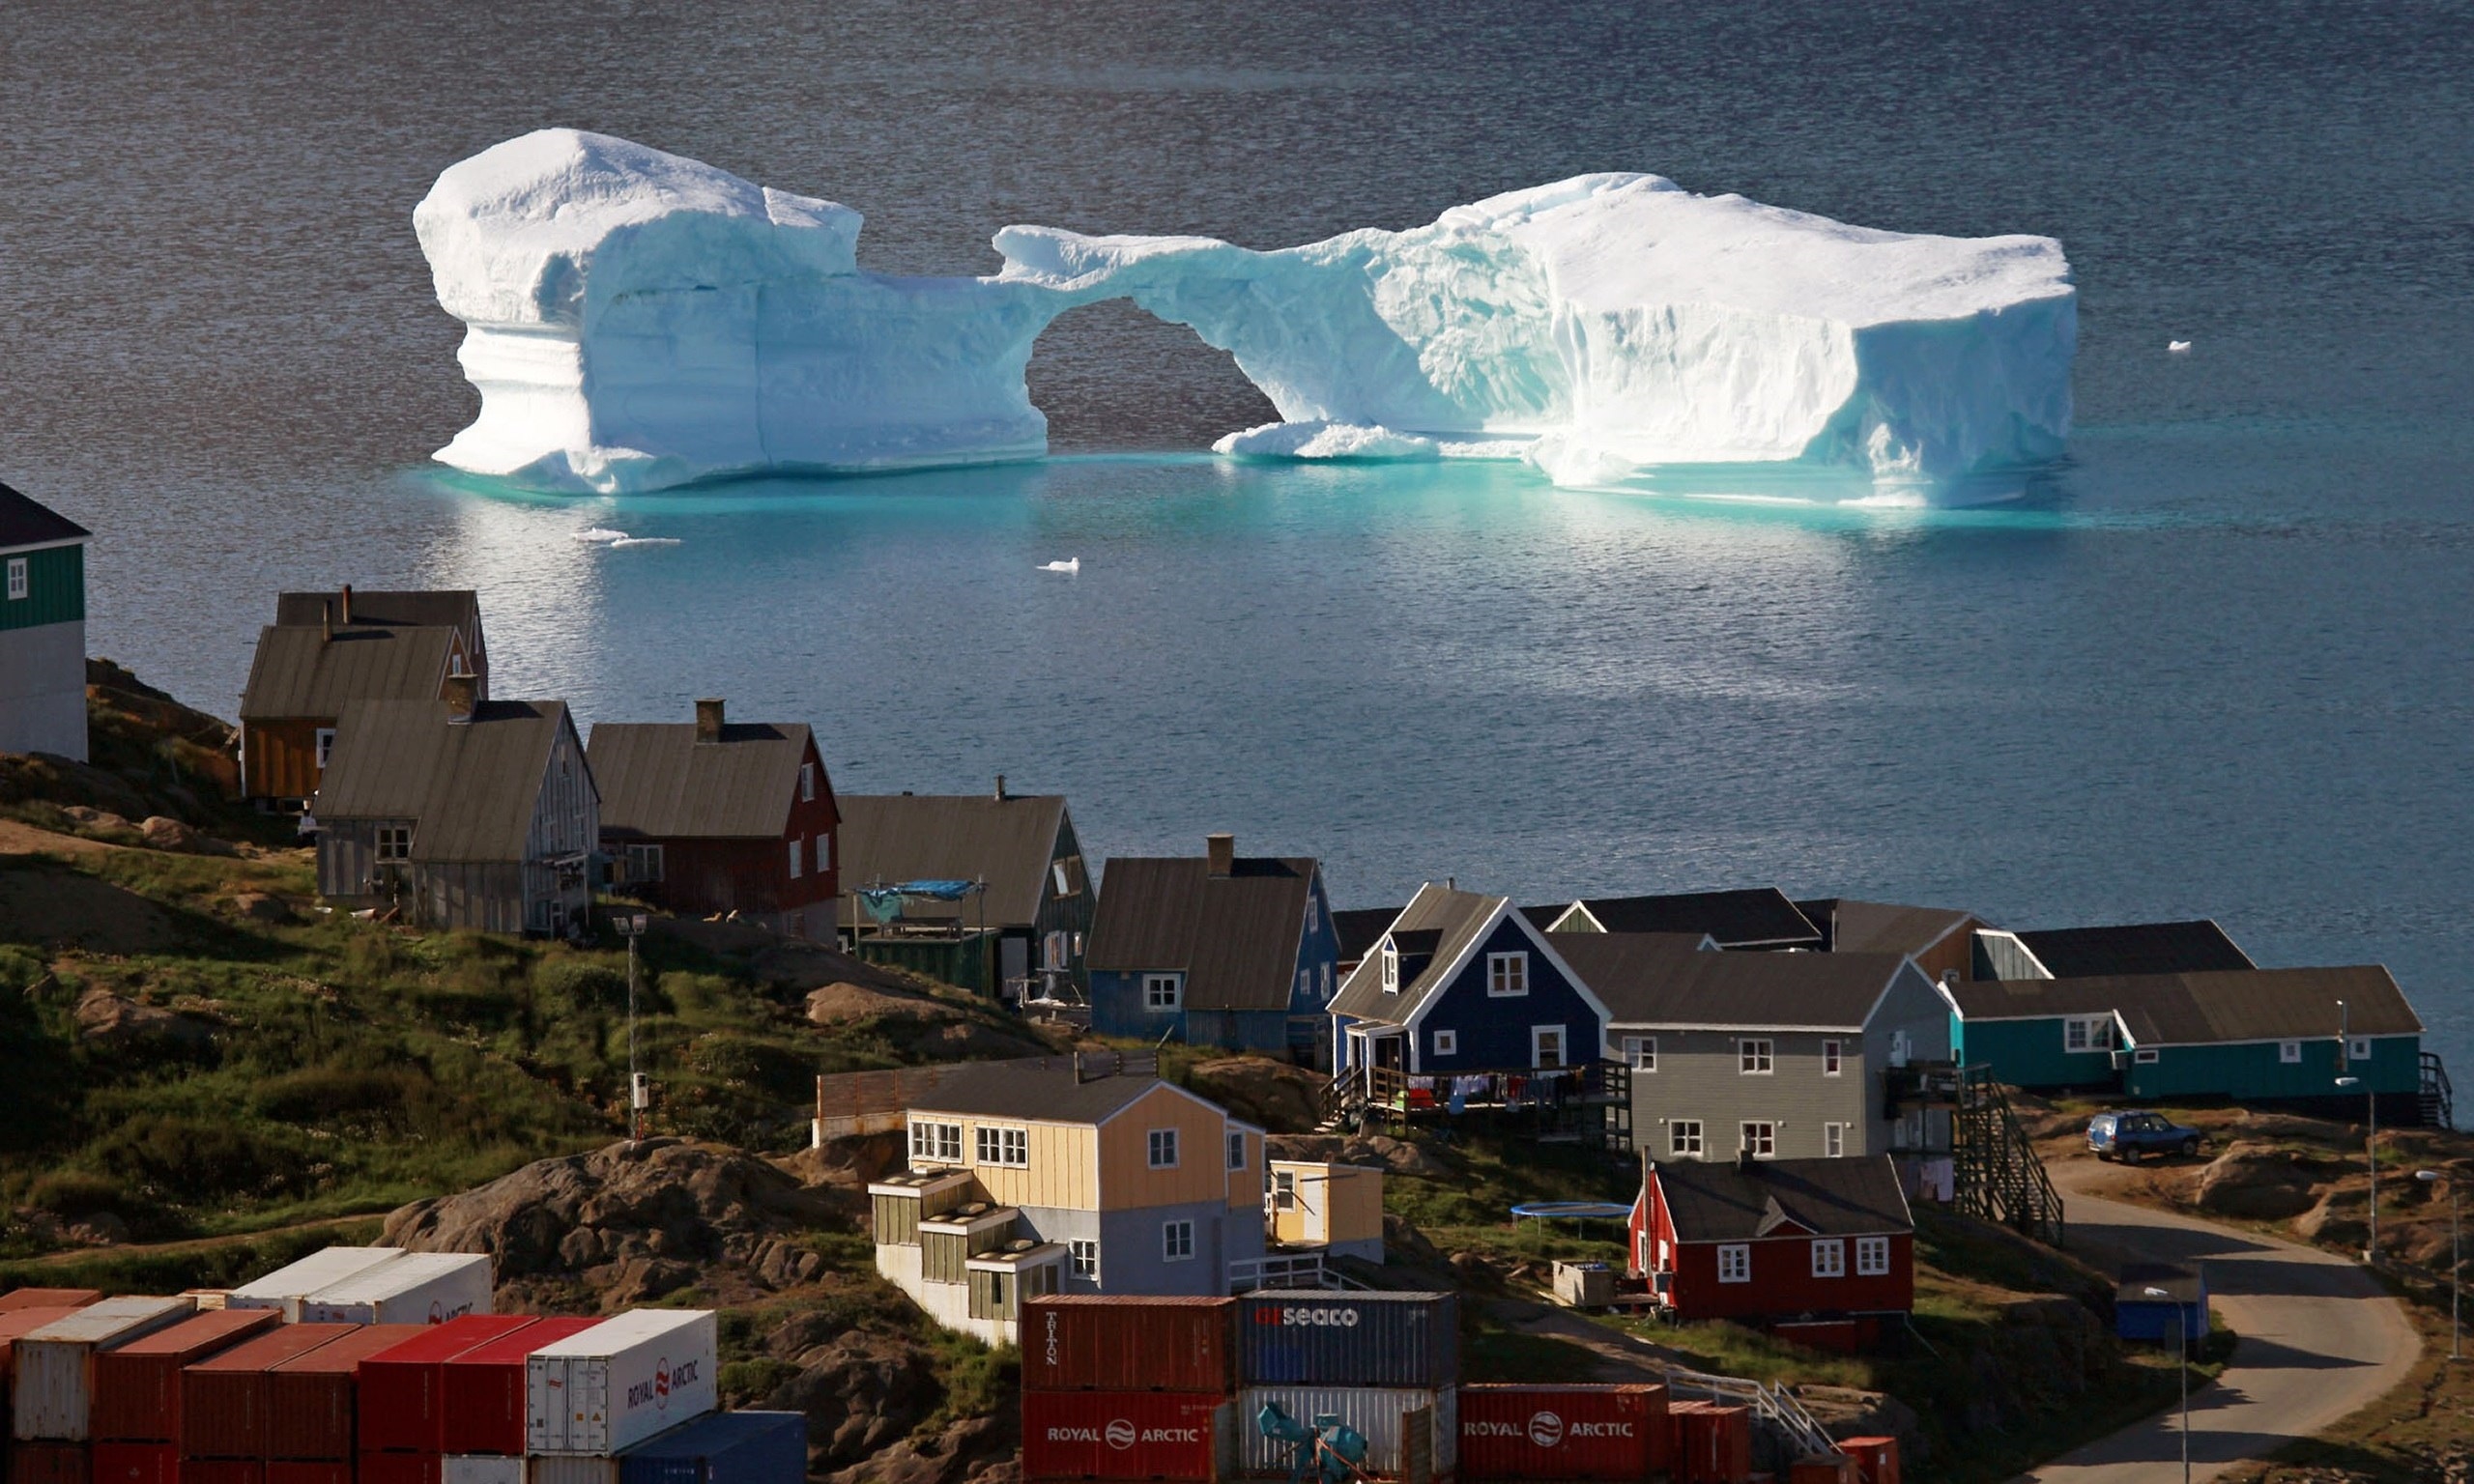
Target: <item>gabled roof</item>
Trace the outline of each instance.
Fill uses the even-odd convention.
[[[351,623],[356,626],[477,628],[480,614],[477,593],[470,589],[379,591],[353,589]],[[335,623],[344,624],[342,593],[338,591],[289,591],[278,594],[275,622],[278,626],[321,628],[331,615]]]
[[[1614,933],[1706,933],[1724,949],[1823,947],[1823,934],[1783,893],[1774,888],[1747,889],[1612,898],[1584,898],[1571,904],[1568,915],[1585,914],[1604,931]]]
[[[1152,1076],[1123,1075],[1079,1076],[1069,1057],[1031,1063],[1018,1061],[962,1065],[948,1069],[930,1091],[913,1099],[911,1113],[1014,1118],[1029,1121],[1100,1124],[1165,1085],[1186,1097],[1194,1096]]]
[[[2258,966],[2216,923],[2203,920],[2023,931],[2015,934],[2044,967],[2057,978],[2247,970]]]
[[[1110,858],[1084,959],[1089,970],[1114,972],[1175,971],[1186,974],[1183,1002],[1190,1011],[1283,1011],[1289,1006],[1307,908],[1318,864],[1313,858],[1235,858],[1228,876],[1212,876],[1204,858]]]
[[[1391,908],[1356,909],[1332,912],[1332,921],[1338,943],[1338,956],[1343,962],[1352,962],[1362,958],[1373,948],[1402,909]]]
[[[1496,912],[1509,905],[1509,899],[1467,893],[1430,883],[1424,884],[1388,931],[1403,956],[1397,992],[1383,990],[1381,954],[1371,950],[1339,988],[1329,1007],[1333,1013],[1391,1023],[1404,1023],[1427,995],[1440,985],[1452,965],[1486,927]]]
[[[1727,1162],[1674,1161],[1652,1164],[1647,1178],[1657,1184],[1679,1241],[1750,1241],[1790,1225],[1819,1237],[1911,1233],[1913,1221],[1891,1160],[1884,1156]]]
[[[337,629],[331,640],[320,627],[263,627],[240,712],[245,720],[338,718],[350,703],[360,700],[428,700],[437,698],[458,638],[455,630],[442,627],[358,627]]]
[[[1820,932],[1830,952],[1921,954],[1975,920],[1971,913],[1954,909],[1910,906],[1844,899],[1815,899],[1793,903]]]
[[[906,917],[954,917],[976,925],[983,907],[990,928],[1029,926],[1035,922],[1056,842],[1067,822],[1066,801],[1062,795],[838,795],[844,888],[927,879],[986,879],[984,899],[951,903],[924,900],[905,903]]]
[[[530,828],[559,733],[573,728],[563,700],[499,700],[480,703],[470,722],[455,723],[445,701],[356,701],[340,720],[335,749],[313,804],[313,814],[328,826],[346,819],[413,819],[412,859],[420,862],[506,862],[526,859]]]
[[[1965,1020],[2036,1018],[2060,1014],[2115,1013],[2134,1045],[2156,1046],[2333,1038],[2339,1033],[2338,1000],[2346,1001],[2346,1025],[2355,1036],[2418,1035],[2425,1027],[2384,966],[2366,965],[2027,981],[1961,983],[1947,985]]]
[[[1612,1025],[1665,1029],[1747,1027],[1860,1031],[1908,960],[1902,956],[1868,954],[1757,954],[1699,952],[1676,935],[1556,933],[1557,951],[1609,1009]]]
[[[798,797],[799,769],[808,756],[811,733],[806,724],[725,723],[716,742],[700,743],[695,722],[673,724],[599,724],[591,730],[588,756],[601,795],[600,824],[605,836],[643,839],[780,839]]]
[[[89,530],[11,487],[0,482],[0,551],[14,551],[83,541],[92,537]]]

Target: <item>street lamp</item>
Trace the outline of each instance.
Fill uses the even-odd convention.
[[[2375,1265],[2378,1252],[2377,1213],[2378,1202],[2376,1150],[2376,1094],[2368,1076],[2358,1077],[2347,1074],[2350,1045],[2349,1019],[2346,1002],[2341,999],[2337,1001],[2341,1019],[2338,1052],[2338,1075],[2334,1084],[2341,1089],[2362,1086],[2366,1092],[2368,1110],[2367,1136],[2367,1158],[2370,1180],[2368,1232],[2365,1262]]]
[[[2177,1356],[2181,1390],[2179,1433],[2184,1484],[2190,1484],[2191,1470],[2189,1438],[2187,1312],[2185,1304],[2162,1288],[2148,1286],[2143,1290],[2146,1297],[2173,1301]]]
[[[638,1069],[637,1005],[638,966],[638,941],[647,928],[647,915],[640,912],[617,914],[613,923],[627,942],[629,1112],[629,1137],[631,1141],[641,1141],[643,1118],[648,1103],[648,1086],[646,1078]]]
[[[2451,1226],[2452,1348],[2448,1358],[2453,1361],[2461,1360],[2460,1300],[2461,1295],[2461,1255],[2458,1183],[2452,1180],[2448,1182],[2450,1197]],[[2425,1169],[2416,1172],[2415,1178],[2423,1183],[2435,1184],[2445,1178],[2439,1170]]]

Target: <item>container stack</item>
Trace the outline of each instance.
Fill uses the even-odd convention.
[[[331,1341],[268,1368],[265,1380],[269,1425],[266,1453],[266,1484],[355,1484],[359,1371],[363,1360],[419,1335],[421,1327],[403,1325],[354,1326]],[[326,1326],[302,1325],[302,1328],[322,1328]]]
[[[713,1314],[705,1311],[640,1310],[620,1315],[532,1351],[526,1359],[528,1484],[621,1484],[621,1455],[660,1434],[715,1410],[718,1327]]]
[[[178,1484],[184,1369],[274,1327],[280,1316],[264,1310],[205,1312],[95,1356],[92,1364],[92,1477],[101,1484]]]
[[[441,1484],[522,1484],[528,1431],[527,1368],[532,1352],[596,1327],[601,1321],[577,1318],[544,1318],[452,1356],[442,1365]]]
[[[303,1304],[310,1297],[404,1255],[401,1248],[330,1246],[226,1293],[224,1308],[270,1308],[278,1311],[286,1323],[302,1322]]]
[[[109,1298],[73,1310],[17,1337],[11,1345],[12,1441],[8,1465],[11,1479],[35,1484],[86,1484],[92,1476],[93,1369],[96,1356],[181,1322],[193,1312],[187,1300],[150,1298]]]
[[[180,1430],[181,1484],[267,1484],[267,1462],[278,1427],[271,1383],[273,1371],[353,1332],[357,1327],[282,1324],[183,1369]]]
[[[1020,1329],[1023,1379],[1023,1480],[1153,1479],[1202,1484],[1233,1474],[1240,1419],[1234,1415],[1234,1298],[1048,1295],[1024,1299]]]
[[[1241,1428],[1240,1469],[1249,1474],[1288,1476],[1295,1465],[1295,1444],[1268,1437],[1251,1421],[1274,1406],[1299,1424],[1313,1426],[1320,1417],[1335,1417],[1364,1437],[1368,1446],[1361,1468],[1375,1476],[1400,1478],[1420,1473],[1438,1479],[1453,1475],[1457,1468],[1458,1303],[1451,1293],[1259,1291],[1239,1298],[1236,1319],[1239,1414],[1250,1424]]]
[[[1457,1461],[1461,1478],[1472,1481],[1563,1481],[1640,1480],[1668,1470],[1671,1442],[1667,1387],[1654,1384],[1467,1384],[1460,1387],[1457,1409],[1461,1431]]]
[[[446,1321],[362,1361],[359,1375],[357,1434],[358,1473],[360,1484],[442,1484],[446,1413],[444,1405],[445,1368],[451,1359],[537,1323],[530,1317],[474,1314]]]

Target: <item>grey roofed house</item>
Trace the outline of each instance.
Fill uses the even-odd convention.
[[[2425,1027],[2389,972],[2378,964],[1954,984],[1945,986],[1966,1019],[2040,1018],[2056,1014],[2115,1013],[2133,1043],[2143,1047],[2327,1038],[2337,1034],[2336,1001],[2345,1001],[2349,1033],[2358,1037],[2418,1035]]]
[[[1344,969],[1361,961],[1376,945],[1402,909],[1398,907],[1337,910],[1331,915],[1338,945],[1338,960]]]
[[[943,1071],[930,1090],[914,1096],[909,1111],[1080,1123],[1101,1123],[1162,1084],[1157,1075],[1091,1074],[1080,1070],[1073,1057],[958,1065]]]
[[[559,700],[503,700],[477,703],[470,723],[455,723],[447,701],[359,701],[345,711],[336,751],[317,797],[316,814],[327,827],[354,818],[417,818],[410,859],[434,862],[521,861],[526,853],[533,807],[562,730],[573,733],[566,704]]]
[[[263,627],[240,710],[244,720],[319,719],[339,718],[348,705],[362,700],[427,700],[436,698],[454,656],[460,652],[460,636],[450,628],[337,628],[331,638],[320,627]]]
[[[1425,996],[1440,985],[1447,970],[1510,899],[1463,892],[1427,883],[1397,916],[1388,932],[1399,956],[1399,989],[1389,993],[1383,987],[1380,966],[1375,957],[1366,957],[1340,986],[1328,1008],[1330,1014],[1392,1023],[1405,1023]]]
[[[1921,954],[1975,921],[1971,913],[1955,909],[1913,906],[1842,899],[1798,899],[1792,904],[1821,932],[1824,947],[1830,952]]]
[[[1742,954],[1701,951],[1708,940],[1674,934],[1558,933],[1558,953],[1608,1008],[1611,1026],[1679,1030],[1744,1027],[1861,1032],[1908,960],[1900,955]]]
[[[952,902],[918,900],[905,904],[906,918],[951,918],[975,926],[983,909],[988,927],[1026,928],[1037,925],[1062,843],[1072,862],[1066,868],[1072,892],[1086,892],[1079,856],[1073,853],[1071,824],[1064,796],[1004,793],[955,795],[839,795],[843,884],[846,891],[874,884],[931,879],[987,880],[985,899]]]
[[[1542,926],[1552,930],[1625,933],[1707,933],[1721,949],[1821,949],[1824,935],[1794,902],[1774,887],[1692,893],[1579,899]]]
[[[657,839],[779,838],[798,794],[800,767],[808,758],[812,730],[806,724],[723,723],[715,744],[700,744],[697,723],[602,723],[592,728],[588,752],[601,798],[601,826],[604,837]]]
[[[1084,962],[1091,972],[1183,971],[1182,1003],[1188,1010],[1281,1012],[1289,1009],[1308,908],[1319,864],[1312,858],[1233,857],[1228,874],[1214,876],[1207,858],[1117,857],[1109,860]]]
[[[2049,973],[2061,979],[2106,976],[2249,970],[2258,966],[2213,920],[2203,920],[2019,931],[2015,936]]]
[[[1685,1160],[1654,1163],[1651,1168],[1659,1184],[1678,1241],[1698,1242],[1750,1240],[1768,1236],[1788,1221],[1823,1237],[1894,1234],[1913,1231],[1913,1217],[1894,1164],[1885,1155],[1866,1157],[1802,1158],[1736,1162]]]
[[[475,673],[482,677],[481,699],[487,699],[487,656],[477,593],[469,589],[409,590],[357,590],[348,585],[332,591],[289,591],[278,594],[275,620],[277,626],[321,630],[326,624],[393,628],[453,628],[461,634]]]

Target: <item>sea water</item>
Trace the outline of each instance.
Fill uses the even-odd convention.
[[[1205,831],[1235,830],[1242,849],[1319,854],[1342,904],[1381,905],[1442,876],[1523,899],[1742,884],[1966,906],[2013,927],[2210,914],[2264,963],[2388,962],[2462,1074],[2474,1068],[2474,846],[2468,846],[2474,341],[2474,14],[2461,2],[2324,7],[1678,7],[1386,4],[1244,8],[1111,0],[1063,7],[402,3],[354,16],[308,4],[134,10],[36,0],[0,11],[0,79],[19,103],[0,137],[0,476],[92,525],[91,646],[227,716],[279,586],[439,584],[481,590],[500,693],[568,697],[585,721],[686,717],[695,697],[820,727],[839,788],[1064,791],[1092,855],[1196,850]],[[1031,372],[1061,455],[1039,465],[832,482],[749,482],[639,500],[551,501],[443,475],[424,461],[472,413],[408,218],[439,168],[498,139],[554,121],[614,131],[867,212],[861,262],[894,271],[992,270],[987,235],[1007,222],[1210,234],[1270,247],[1359,225],[1406,226],[1478,195],[1593,169],[1639,169],[1884,228],[2060,237],[2084,292],[2079,430],[2069,461],[2007,505],[1946,512],[1820,509],[1721,480],[1656,495],[1557,492],[1514,465],[1272,467],[1198,456],[1214,436],[1270,415],[1223,357],[1120,304],[1077,311],[1049,331]],[[568,539],[595,523],[680,543],[607,550]]]

